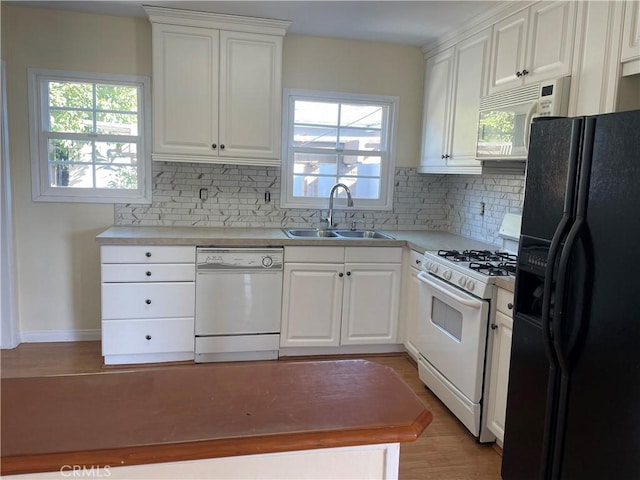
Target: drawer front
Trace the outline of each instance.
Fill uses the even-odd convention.
[[[195,247],[191,246],[156,246],[106,245],[101,247],[101,263],[137,263],[141,264],[154,263],[195,263]]]
[[[101,280],[106,283],[121,282],[191,282],[195,281],[195,266],[192,262],[191,264],[103,264],[101,267]]]
[[[502,288],[497,288],[497,303],[496,307],[498,311],[500,311],[506,315],[512,317],[513,313],[513,305],[514,297],[513,293],[509,291]]]
[[[294,247],[285,247],[285,262],[290,263],[344,263],[344,247]]]
[[[172,352],[194,352],[194,318],[176,318],[171,319],[119,320],[110,320],[102,322],[102,355],[161,353]]]
[[[402,263],[402,247],[345,247],[345,263],[353,262],[364,263]]]
[[[195,308],[195,283],[191,282],[182,283],[102,283],[102,319],[129,319],[175,317],[193,317]]]

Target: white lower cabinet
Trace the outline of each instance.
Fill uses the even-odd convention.
[[[146,363],[167,361],[190,360],[194,358],[195,261],[195,247],[183,246],[122,246],[110,245],[101,247],[102,339],[102,353],[106,364]]]
[[[489,430],[496,435],[498,443],[501,446],[504,438],[504,432],[508,383],[513,324],[512,314],[513,302],[513,294],[505,289],[498,288],[495,316],[491,324],[493,339],[490,378],[487,422]]]
[[[285,258],[283,294],[283,312],[281,336],[281,347],[334,347],[350,345],[396,344],[397,338],[402,248],[390,247],[285,247]]]
[[[417,276],[421,269],[423,254],[417,251],[410,250],[407,261],[407,267],[405,270],[405,286],[403,287],[404,327],[404,344],[405,348],[411,357],[417,361],[419,356],[419,352],[416,344],[418,332],[418,327],[420,308],[420,302],[419,291],[420,281]]]

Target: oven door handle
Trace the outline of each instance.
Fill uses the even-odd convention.
[[[421,282],[426,284],[430,287],[442,293],[447,295],[452,298],[456,301],[463,305],[474,308],[481,308],[483,304],[482,300],[477,300],[465,298],[450,291],[433,282],[425,272],[421,271],[416,275]]]

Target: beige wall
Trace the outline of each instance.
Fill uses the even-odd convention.
[[[2,42],[7,62],[12,178],[15,200],[15,229],[17,257],[20,327],[22,333],[44,331],[91,330],[100,329],[100,295],[99,250],[94,237],[114,222],[112,205],[59,203],[36,203],[31,200],[31,184],[28,128],[27,67],[125,74],[151,75],[151,25],[145,20],[2,5]],[[285,87],[400,96],[396,166],[414,166],[418,163],[423,81],[423,59],[419,48],[368,42],[360,42],[291,35],[285,38],[283,83]]]
[[[391,95],[400,97],[396,154],[396,167],[414,167],[418,165],[420,152],[424,71],[424,61],[420,48],[393,44],[346,40],[294,35],[285,36],[283,58],[283,87],[288,88],[299,88],[343,92],[353,92],[369,94]]]
[[[38,203],[31,201],[31,186],[28,125],[27,67],[145,75],[151,75],[150,25],[145,20],[83,14],[44,9],[24,8],[4,5],[2,34],[7,66],[8,107],[17,264],[20,326],[21,333],[45,330],[80,330],[100,328],[100,301],[99,250],[95,242],[95,235],[113,223],[113,206],[101,204]]]

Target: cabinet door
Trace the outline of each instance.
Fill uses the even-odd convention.
[[[397,342],[397,336],[401,264],[347,264],[345,266],[345,280],[341,337],[341,344],[345,345],[360,344],[391,344]]]
[[[162,154],[208,156],[217,155],[217,149],[212,148],[213,144],[218,144],[218,88],[219,34],[218,30],[160,24],[153,24],[153,78],[154,158],[162,160]]]
[[[627,0],[625,7],[624,18],[623,39],[621,57],[621,61],[623,62],[640,57],[640,2],[636,1]]]
[[[453,91],[453,106],[451,157],[447,161],[447,166],[476,166],[481,169],[481,162],[475,158],[478,132],[478,123],[480,99],[485,85],[485,69],[489,59],[490,29],[488,29],[458,44],[455,59],[455,81]]]
[[[425,91],[423,125],[423,139],[421,167],[443,167],[447,164],[444,156],[447,152],[449,141],[451,106],[451,93],[453,74],[453,61],[454,47],[426,60]]]
[[[281,347],[325,346],[340,346],[340,327],[344,278],[343,264],[286,263],[284,268],[282,322],[280,341]]]
[[[490,68],[490,80],[488,94],[522,85],[522,77],[516,74],[525,68],[525,48],[527,37],[529,10],[527,9],[504,19],[493,26],[493,43]]]
[[[494,334],[493,342],[488,413],[488,427],[491,432],[495,434],[501,445],[504,438],[504,431],[508,385],[513,322],[512,318],[499,311],[495,313],[495,319],[492,327]]]
[[[279,159],[280,148],[281,66],[282,37],[238,32],[221,31],[220,36],[220,134],[220,156],[250,158]]]
[[[526,84],[547,79],[571,74],[573,46],[575,33],[576,13],[576,2],[540,2],[530,7],[529,32],[527,46],[527,58],[524,67],[528,72],[524,79]]]
[[[418,326],[420,308],[419,293],[420,282],[417,276],[420,270],[412,267],[408,269],[406,276],[405,315],[405,336],[404,343],[407,351],[416,362],[419,355],[419,351],[417,346]]]

